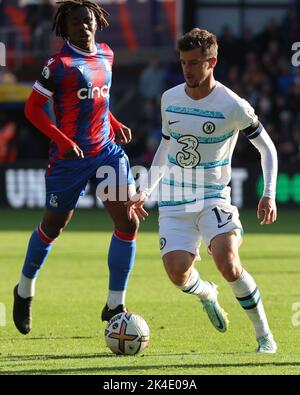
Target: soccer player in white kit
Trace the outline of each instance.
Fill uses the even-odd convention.
[[[257,353],[276,353],[277,346],[271,333],[258,288],[252,276],[242,267],[238,251],[242,235],[242,229],[237,208],[231,204],[229,183],[231,176],[231,159],[239,133],[244,133],[260,153],[264,180],[264,193],[258,204],[257,217],[263,216],[261,224],[271,224],[276,220],[277,212],[275,198],[277,171],[277,154],[273,143],[248,102],[214,79],[214,68],[217,62],[218,46],[215,35],[203,29],[196,28],[182,36],[178,43],[178,47],[185,83],[168,90],[163,94],[161,102],[162,122],[162,139],[147,177],[142,184],[139,193],[132,198],[128,205],[128,218],[136,215],[140,218],[145,218],[148,214],[142,206],[160,181],[161,191],[159,206],[160,247],[165,269],[171,281],[184,292],[197,295],[202,303],[213,325],[221,332],[226,332],[228,324],[227,315],[217,301],[217,286],[210,282],[202,280],[194,264],[199,255],[199,245],[203,240],[218,269],[229,284],[235,296],[253,324],[258,342]]]

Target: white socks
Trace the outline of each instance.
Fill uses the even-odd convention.
[[[212,295],[212,289],[213,289],[210,283],[206,281],[201,280],[201,279],[198,272],[194,267],[191,272],[190,276],[186,283],[182,286],[180,286],[176,287],[180,289],[184,292],[190,294],[194,294],[198,296],[201,300],[209,299]]]
[[[250,274],[244,269],[241,275],[236,281],[229,283],[237,299],[242,307],[244,308],[246,313],[253,324],[255,329],[257,339],[260,337],[270,333],[270,330],[267,319],[261,299],[259,291],[254,280]]]
[[[35,294],[35,286],[36,278],[31,279],[23,275],[23,273],[21,273],[21,277],[20,278],[17,292],[20,297],[24,298],[33,297]]]
[[[126,291],[115,291],[109,290],[107,301],[106,303],[107,303],[109,309],[114,309],[119,305],[125,305],[125,299]]]

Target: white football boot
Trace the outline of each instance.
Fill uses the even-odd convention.
[[[211,285],[212,289],[212,290],[211,294],[209,298],[204,300],[200,299],[204,309],[206,312],[212,324],[218,331],[223,333],[227,331],[229,323],[229,321],[227,317],[228,315],[225,311],[219,304],[217,298],[218,296],[217,285],[211,282],[207,282]]]
[[[268,334],[263,336],[257,339],[258,345],[259,345],[257,349],[256,350],[257,353],[264,354],[275,354],[277,350],[277,345],[271,333]]]

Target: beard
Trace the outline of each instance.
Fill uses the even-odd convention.
[[[206,80],[206,78],[203,78],[199,80],[190,81],[187,79],[185,79],[186,85],[191,89],[195,89],[201,87]]]
[[[199,87],[199,83],[195,83],[191,84],[186,81],[186,84],[189,88],[194,89],[198,88]]]

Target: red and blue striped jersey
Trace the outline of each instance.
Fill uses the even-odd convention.
[[[61,50],[48,60],[43,70],[41,78],[35,83],[33,88],[41,94],[53,100],[57,126],[66,136],[72,140],[83,150],[85,157],[90,157],[98,154],[105,146],[114,141],[114,135],[110,128],[109,117],[109,98],[112,74],[113,52],[106,44],[96,44],[94,52],[88,52],[66,42]],[[58,157],[58,149],[55,143],[51,141],[50,152],[50,157]]]

